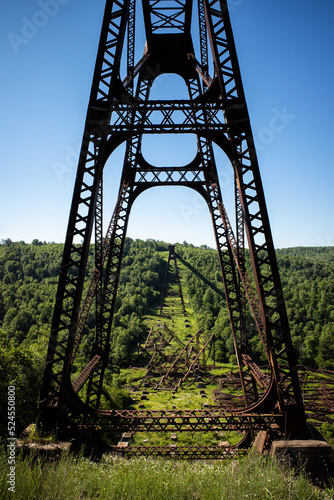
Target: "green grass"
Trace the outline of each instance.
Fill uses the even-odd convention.
[[[334,487],[327,487],[323,492],[311,485],[301,472],[297,474],[290,470],[281,470],[274,460],[268,460],[252,453],[239,461],[225,462],[193,462],[139,458],[128,460],[107,456],[98,464],[83,458],[76,458],[66,455],[57,463],[49,463],[29,458],[24,459],[17,457],[15,493],[8,492],[7,476],[8,464],[3,449],[0,458],[0,496],[3,500],[12,498],[26,500],[40,499],[47,500],[79,500],[83,499],[96,500],[100,499],[117,500],[195,500],[272,499],[280,500],[333,499]]]
[[[244,437],[236,432],[230,431],[224,432],[216,431],[210,432],[200,431],[195,433],[191,432],[161,432],[157,433],[147,432],[138,432],[133,435],[133,441],[129,443],[138,446],[169,446],[174,443],[181,447],[190,446],[218,446],[220,441],[228,442],[232,445],[236,444]],[[172,434],[176,435],[176,441],[171,438]]]

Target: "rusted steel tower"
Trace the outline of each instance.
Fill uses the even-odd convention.
[[[111,330],[126,232],[131,208],[135,199],[146,190],[155,186],[187,186],[204,197],[211,215],[244,397],[244,409],[234,421],[237,428],[259,429],[268,425],[268,414],[277,416],[279,431],[291,434],[306,434],[306,422],[291,338],[259,169],[226,0],[143,0],[136,5],[135,0],[107,0],[87,114],[60,275],[40,402],[40,421],[46,427],[71,428],[71,424],[113,429],[113,414],[99,409],[105,369],[108,363]],[[197,141],[197,153],[189,164],[182,166],[167,165],[163,167],[150,164],[142,155],[142,136],[154,134],[193,134]],[[126,146],[118,198],[106,235],[102,236],[103,216],[103,172],[105,164],[115,149],[125,142]],[[234,173],[235,205],[233,228],[224,206],[214,151],[216,147],[220,148],[230,161]],[[183,79],[189,98],[177,100],[151,100],[150,91],[155,79],[165,73],[175,73]],[[96,301],[95,340],[86,368],[74,379],[71,374],[92,301]],[[248,339],[247,315],[251,315],[271,372],[264,375],[253,361]],[[85,272],[92,235],[95,239],[95,270],[83,296]],[[141,15],[146,35],[146,42],[137,58],[138,43],[135,30]],[[251,272],[246,272],[244,250],[246,237],[251,259]],[[87,389],[85,399],[79,396],[84,385]]]

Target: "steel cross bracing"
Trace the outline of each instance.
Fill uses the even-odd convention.
[[[246,351],[247,347],[244,332],[245,319],[241,299],[240,290],[237,279],[235,265],[236,264],[233,260],[233,248],[228,237],[228,230],[221,215],[222,197],[218,179],[218,175],[211,141],[206,137],[202,137],[197,129],[198,117],[197,110],[194,110],[194,127],[196,128],[198,145],[201,160],[204,167],[204,172],[206,193],[206,197],[212,219],[214,232],[217,246],[219,260],[223,281],[226,300],[228,307],[234,344],[240,372],[240,376],[244,397],[245,407],[257,399],[257,393],[252,375],[248,370],[248,366],[242,363],[241,353]],[[189,96],[193,101],[201,95],[201,91],[198,77],[188,81]],[[210,118],[204,113],[204,120],[206,125],[210,126]],[[247,377],[247,373],[250,377],[250,383],[246,383]]]
[[[248,114],[233,37],[231,26],[226,4],[221,8],[224,3],[217,0],[209,2],[205,0],[205,7],[210,28],[208,32],[218,71],[218,78],[223,97],[223,104],[226,121],[229,125],[228,136],[232,144],[232,162],[235,170],[240,201],[244,214],[245,225],[261,312],[266,331],[266,336],[271,366],[278,389],[278,403],[281,410],[285,407],[284,397],[289,398],[292,392],[295,401],[303,413],[301,393],[297,373],[286,311],[270,228],[261,179]]]
[[[123,457],[129,458],[134,457],[139,455],[142,456],[170,458],[181,459],[201,460],[206,459],[230,459],[240,457],[245,454],[245,450],[239,449],[234,447],[200,446],[183,446],[171,445],[167,447],[149,446],[134,446],[132,445],[127,447],[115,446],[111,448],[112,452]]]
[[[93,414],[84,416],[83,418],[74,416],[71,420],[68,428],[72,430],[86,430],[90,431],[94,430],[122,432],[164,432],[168,431],[187,432],[228,431],[253,431],[268,430],[272,428],[276,430],[283,425],[284,415],[265,414],[236,412],[229,412],[220,410],[204,409],[199,410],[171,410],[167,411],[139,410],[121,410],[99,411]]]
[[[205,199],[211,215],[243,392],[245,421],[231,413],[228,424],[241,430],[247,420],[247,429],[271,428],[273,415],[285,431],[306,433],[306,421],[292,344],[261,180],[226,1],[220,0],[142,0],[143,17],[146,35],[146,46],[141,48],[141,56],[135,64],[137,46],[135,25],[138,9],[134,0],[107,0],[93,79],[60,274],[41,395],[41,425],[55,429],[90,427],[116,430],[126,426],[125,417],[137,423],[151,417],[161,428],[164,416],[144,417],[99,412],[105,370],[108,365],[112,325],[126,233],[131,208],[135,199],[145,190],[155,186],[186,186],[195,190]],[[197,139],[197,154],[189,164],[180,167],[151,165],[144,157],[141,150],[142,136],[157,134],[194,134]],[[115,149],[124,142],[126,147],[118,199],[106,236],[102,237],[103,215],[103,168]],[[236,209],[236,237],[224,207],[214,152],[214,145],[224,152],[232,165],[235,181]],[[175,100],[151,100],[150,91],[155,79],[163,73],[174,73],[182,77],[188,90],[189,99]],[[262,375],[252,360],[247,338],[246,303],[249,303],[272,375]],[[76,379],[72,371],[94,300],[96,304],[96,332],[87,365]],[[202,417],[184,415],[179,420],[170,415],[171,427],[207,428]],[[95,269],[84,298],[85,273],[95,223]],[[252,279],[246,273],[244,254],[244,235],[246,235],[252,266]],[[127,74],[121,79],[121,61],[125,54]],[[198,14],[198,26],[192,24],[192,10]],[[201,424],[193,426],[191,418],[200,419]],[[198,29],[198,37],[192,37],[194,29]],[[210,63],[215,70],[209,76]],[[198,40],[199,47],[194,46],[193,40]]]

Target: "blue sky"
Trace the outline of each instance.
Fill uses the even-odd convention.
[[[31,241],[35,238],[45,241],[64,242],[75,177],[77,156],[82,136],[105,0],[11,0],[3,10],[0,23],[2,75],[0,80],[1,130],[0,239]],[[311,1],[283,0],[229,0],[230,12],[245,91],[255,138],[274,240],[276,247],[334,245],[333,202],[334,169],[332,156],[334,103],[333,29],[334,5],[330,0]],[[128,235],[133,238],[152,238],[172,242],[185,240],[194,244],[215,246],[209,214],[202,200],[191,190],[179,188],[154,188],[141,195],[134,204],[130,218]],[[192,158],[195,147],[194,137],[144,138],[143,149],[146,159],[157,162],[168,159],[169,164],[184,164]],[[121,147],[108,162],[105,175],[106,219],[111,215],[119,182],[122,154]],[[232,202],[232,182],[231,169],[223,154],[216,152],[224,198],[228,207]],[[162,74],[153,90],[157,98],[178,96],[177,77]],[[144,38],[141,32],[138,56],[142,54]]]

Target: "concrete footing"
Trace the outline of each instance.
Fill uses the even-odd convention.
[[[15,442],[15,447],[17,451],[21,453],[25,456],[30,456],[33,458],[41,458],[46,459],[50,461],[56,461],[60,459],[64,454],[71,451],[71,442],[60,441],[54,442],[55,441],[48,442],[45,438],[38,441],[35,441],[33,437],[34,431],[34,425],[29,425],[22,433],[19,438]]]
[[[63,455],[71,450],[71,443],[67,442],[63,442],[49,443],[45,444],[32,442],[28,443],[18,439],[16,442],[16,449],[18,452],[22,452],[24,456],[28,456],[42,458],[46,459],[50,461],[58,461]]]
[[[274,441],[271,446],[269,453],[269,457],[277,457],[279,461],[283,466],[299,468],[307,474],[314,484],[320,486],[327,483],[330,478],[334,477],[334,452],[330,445],[325,441],[315,440],[283,440],[281,441]]]

